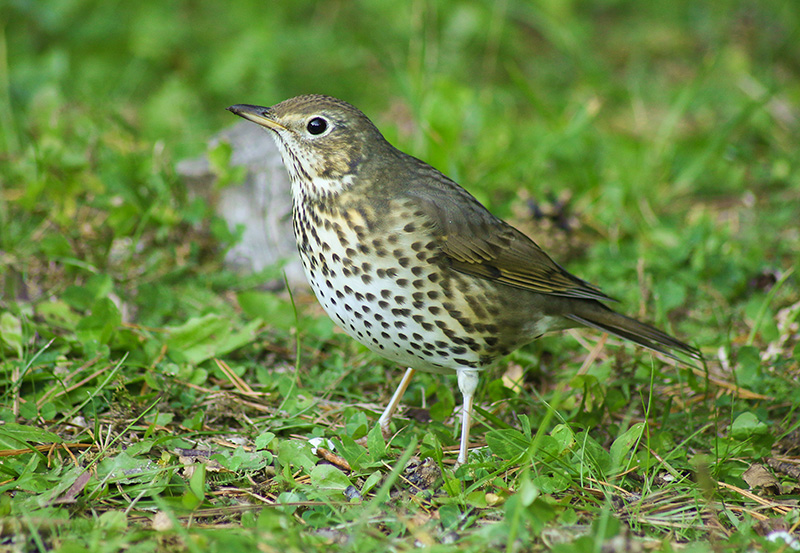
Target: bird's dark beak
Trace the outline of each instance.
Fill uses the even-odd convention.
[[[270,108],[245,104],[237,104],[227,108],[227,110],[241,117],[266,128],[276,130],[281,129],[285,130],[285,128],[274,120]]]

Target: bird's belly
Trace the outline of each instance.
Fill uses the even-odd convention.
[[[426,283],[429,283],[424,272],[418,276],[399,268],[392,258],[380,259],[356,255],[350,258],[348,265],[334,265],[329,254],[320,251],[308,256],[302,256],[305,273],[316,296],[326,312],[346,333],[379,355],[408,367],[431,372],[449,372],[460,366],[480,366],[480,346],[475,346],[471,350],[458,335],[459,324],[427,297]]]
[[[494,345],[497,341],[495,325],[476,322],[475,316],[466,305],[464,295],[471,293],[476,295],[474,302],[480,302],[481,291],[471,282],[456,283],[440,266],[427,259],[418,242],[404,240],[402,233],[390,234],[366,243],[327,226],[317,225],[311,236],[302,234],[302,226],[296,225],[299,230],[298,247],[306,276],[319,301],[327,313],[346,333],[379,355],[408,367],[430,372],[450,372],[459,367],[483,368],[501,354]]]

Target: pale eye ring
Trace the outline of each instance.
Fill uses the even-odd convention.
[[[306,127],[308,132],[312,135],[320,135],[324,133],[328,128],[328,123],[324,118],[320,117],[315,117],[309,120]]]

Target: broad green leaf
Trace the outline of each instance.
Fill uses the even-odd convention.
[[[265,449],[268,447],[275,437],[275,434],[267,431],[261,434],[257,437],[255,441],[256,450]]]
[[[237,298],[239,305],[248,316],[266,321],[272,326],[287,331],[296,326],[298,321],[291,303],[273,293],[258,291],[245,291],[237,293]]]
[[[527,451],[531,443],[531,440],[518,431],[513,429],[496,429],[486,433],[486,441],[492,453],[505,460],[510,460],[515,459]]]
[[[380,471],[375,471],[366,478],[362,487],[361,492],[364,496],[378,484],[382,481],[383,475]]]
[[[256,336],[256,330],[261,324],[260,320],[252,321],[239,330],[233,330],[232,323],[229,318],[214,314],[208,314],[204,316],[192,318],[182,325],[169,328],[169,335],[167,342],[170,356],[176,361],[183,361],[193,364],[197,364],[210,358],[223,355],[254,340]]]
[[[196,463],[193,467],[194,469],[189,480],[189,487],[181,498],[183,506],[188,509],[192,510],[201,505],[205,497],[205,487],[206,467],[204,463]]]
[[[116,331],[122,322],[121,315],[114,302],[108,298],[101,298],[92,305],[91,314],[83,318],[77,326],[77,334],[79,339],[83,342],[88,342],[95,341],[101,344],[108,344]]]
[[[42,318],[48,324],[60,328],[71,330],[75,329],[81,320],[80,314],[74,311],[66,301],[59,300],[48,302],[42,302],[36,306],[36,314]]]
[[[0,445],[4,449],[22,449],[28,444],[61,443],[62,439],[57,435],[41,428],[13,423],[8,423],[0,426]]]
[[[610,448],[611,462],[611,466],[613,471],[621,470],[625,458],[641,437],[644,427],[644,423],[636,423],[620,436],[616,438]]]
[[[306,442],[295,440],[281,440],[278,445],[278,461],[282,466],[301,467],[308,473],[316,466],[317,459],[312,452],[311,445]]]
[[[736,439],[742,440],[753,437],[754,435],[759,436],[769,433],[769,427],[758,419],[753,413],[745,412],[738,416],[732,423],[730,432],[732,437]]]
[[[455,400],[452,389],[453,388],[443,383],[437,387],[436,396],[437,394],[437,401],[430,407],[429,412],[431,419],[438,422],[442,422],[452,415],[455,405]]]
[[[106,274],[97,274],[91,276],[83,286],[69,286],[62,295],[62,299],[74,308],[82,311],[93,307],[96,302],[101,299],[107,298],[113,290],[113,282],[111,277]]]
[[[9,312],[3,312],[0,316],[0,338],[4,344],[14,351],[17,357],[22,357],[22,324],[20,319]]]
[[[339,489],[343,490],[352,484],[348,477],[339,469],[332,465],[325,464],[316,466],[311,472],[310,476],[312,485],[322,489]]]
[[[367,446],[371,460],[374,462],[382,459],[386,457],[386,443],[381,429],[379,424],[375,424],[370,430],[367,435]]]

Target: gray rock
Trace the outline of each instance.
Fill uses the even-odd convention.
[[[286,262],[283,268],[291,286],[307,287],[306,282],[296,249],[291,223],[291,200],[290,183],[277,149],[271,137],[265,131],[250,123],[242,122],[220,132],[209,141],[209,148],[213,148],[224,140],[232,146],[231,165],[247,167],[247,175],[243,184],[227,186],[219,190],[214,187],[216,177],[210,166],[206,156],[183,160],[177,164],[177,171],[186,182],[191,194],[203,197],[214,205],[216,213],[225,220],[232,230],[242,224],[244,231],[240,241],[228,251],[225,260],[226,266],[237,271],[256,272],[282,261]]]

